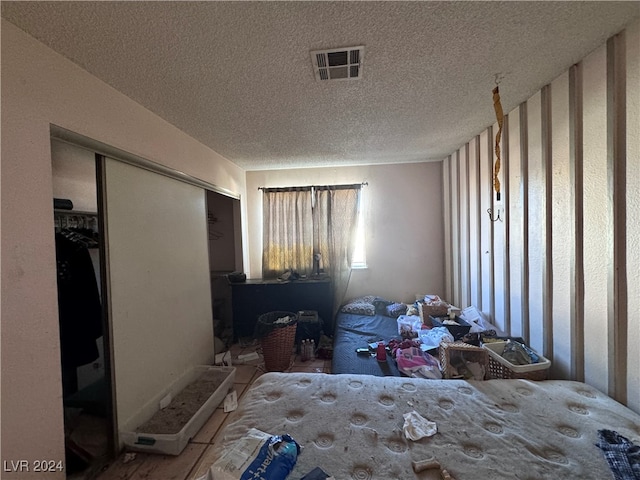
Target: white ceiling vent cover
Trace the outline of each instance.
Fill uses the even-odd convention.
[[[362,78],[362,63],[364,55],[364,46],[357,46],[323,50],[311,51],[311,57],[316,80],[320,81],[331,80],[356,80]]]

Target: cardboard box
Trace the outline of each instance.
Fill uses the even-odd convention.
[[[445,303],[444,302],[436,305],[428,304],[423,301],[417,301],[418,311],[423,323],[428,326],[431,326],[430,316],[444,316],[448,314],[448,310],[450,307],[450,305]]]

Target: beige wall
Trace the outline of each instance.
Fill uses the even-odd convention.
[[[62,411],[52,204],[53,197],[51,155],[50,124],[54,124],[241,194],[245,193],[244,172],[233,164],[3,20],[2,25],[2,176],[1,180],[2,262],[2,335],[1,344],[2,366],[2,460],[64,459],[64,440]],[[41,478],[41,474],[5,474],[1,478]],[[64,473],[52,474],[47,478],[64,478]]]
[[[248,275],[252,278],[259,278],[261,274],[262,232],[262,195],[258,187],[317,185],[369,182],[364,189],[367,269],[353,271],[346,298],[367,294],[374,294],[398,301],[415,301],[415,294],[435,293],[444,295],[444,272],[443,268],[444,244],[442,229],[442,175],[440,162],[392,165],[378,165],[351,167],[299,169],[247,172],[247,193],[250,264]]]
[[[492,137],[497,131],[497,124],[490,127],[444,161],[446,201],[453,203],[446,212],[445,235],[454,242],[446,263],[448,295],[462,307],[471,302],[493,317],[497,325],[528,340],[532,347],[553,360],[552,377],[583,380],[640,413],[640,249],[640,184],[640,66],[640,22],[636,21],[618,38],[610,40],[508,114],[507,128],[502,137],[504,157],[501,178],[506,221],[491,223],[485,208],[496,207],[491,189]],[[616,91],[626,96],[625,109],[617,129],[611,120],[616,105],[611,94]],[[612,83],[616,45],[620,45],[621,83]],[[617,183],[612,175],[617,165],[626,166]],[[617,154],[612,135],[616,130],[622,138]],[[457,240],[465,235],[467,221],[471,225],[469,242]],[[469,188],[458,188],[460,177],[470,179]],[[467,259],[467,267],[458,269],[458,259]],[[508,84],[501,87],[502,95],[508,95]],[[575,136],[581,123],[584,136]],[[466,163],[467,148],[471,162]]]
[[[627,116],[626,120],[627,134],[627,179],[626,192],[627,236],[626,243],[628,263],[627,265],[628,309],[630,319],[628,331],[628,345],[636,347],[628,349],[627,356],[628,370],[627,374],[628,384],[633,387],[628,394],[632,408],[640,412],[640,132],[640,21],[626,31],[627,65]]]

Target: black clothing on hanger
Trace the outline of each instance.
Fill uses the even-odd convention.
[[[63,370],[72,369],[96,360],[99,356],[96,340],[102,335],[102,326],[100,297],[92,262],[86,244],[71,240],[61,233],[56,233],[56,248],[60,334]]]

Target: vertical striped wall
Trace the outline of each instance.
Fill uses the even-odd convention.
[[[640,413],[640,212],[640,22],[636,22],[540,90],[506,116],[501,140],[502,164],[500,171],[501,201],[497,200],[492,183],[496,123],[485,130],[444,160],[446,294],[450,302],[461,307],[474,305],[491,317],[498,326],[513,335],[522,336],[534,348],[552,361],[551,377],[585,381]],[[509,93],[507,84],[500,86],[503,98]],[[492,108],[490,91],[487,92],[487,108]]]

